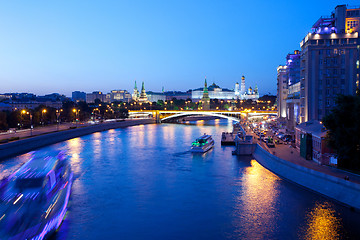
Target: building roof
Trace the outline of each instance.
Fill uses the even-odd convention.
[[[218,85],[214,83],[212,84],[208,87],[208,91],[214,91],[214,89],[221,89],[221,91],[226,92],[233,92],[233,90],[225,89],[227,88],[222,88]],[[205,89],[203,88],[198,88],[196,89],[192,90],[194,91],[202,91]]]
[[[312,121],[305,122],[300,124],[295,128],[303,132],[305,132],[313,135],[320,138],[325,137],[327,131],[324,126],[321,122],[314,120],[310,120]]]

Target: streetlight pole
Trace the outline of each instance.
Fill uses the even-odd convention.
[[[76,128],[78,124],[78,116],[80,109],[78,110],[74,108],[73,111],[75,114],[76,120],[75,118],[76,124]]]
[[[48,110],[44,109],[42,111],[42,124],[44,127],[44,113],[48,112],[46,111]]]
[[[20,128],[22,128],[23,122],[23,114],[26,114],[26,110],[24,108],[21,112],[20,124]]]
[[[29,112],[30,122],[31,126],[30,124],[30,129],[31,131],[30,132],[32,137],[33,133],[33,124],[32,120],[33,116],[31,112]]]
[[[57,122],[57,131],[59,131],[59,121],[60,111],[58,110],[56,110]]]

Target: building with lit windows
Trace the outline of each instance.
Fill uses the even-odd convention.
[[[245,85],[245,78],[246,77],[242,76],[241,89],[239,89],[239,83],[235,83],[235,90],[225,89],[227,88],[222,88],[218,85],[214,83],[207,87],[208,93],[210,99],[229,100],[238,99],[245,100],[249,99],[253,100],[257,100],[259,98],[259,94],[257,86],[253,90],[250,86],[246,92]],[[192,92],[191,97],[193,101],[200,101],[203,96],[204,88],[199,88],[192,90]]]
[[[99,101],[104,102],[106,99],[106,94],[104,94],[100,91],[95,91],[91,93],[87,93],[86,96],[86,103],[94,103],[96,99],[101,100]]]
[[[310,120],[316,120],[321,121],[324,116],[329,113],[335,102],[335,99],[338,94],[355,94],[356,90],[359,85],[359,56],[360,46],[359,31],[360,7],[353,7],[349,8],[345,5],[338,5],[330,17],[320,17],[313,26],[311,33],[307,34],[300,44],[301,48],[300,67],[300,122],[306,122]]]
[[[288,90],[287,71],[286,72],[287,66],[285,65],[279,65],[277,69],[277,101],[278,117],[281,118],[286,118],[286,102],[287,94]]]
[[[293,131],[295,126],[300,123],[300,62],[301,52],[295,49],[294,53],[289,53],[286,58],[286,69],[287,85],[286,108],[286,118],[287,128],[291,131]]]
[[[132,97],[130,93],[126,90],[113,90],[109,93],[110,97],[110,101],[112,102],[119,101],[124,102],[128,102],[130,101]]]

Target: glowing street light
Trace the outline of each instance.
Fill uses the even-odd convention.
[[[77,126],[78,120],[78,116],[80,109],[78,109],[74,108],[73,111],[75,114],[76,120],[75,118],[76,122],[76,128]]]
[[[43,109],[41,113],[42,113],[42,125],[44,125],[44,114],[48,111],[45,109]]]

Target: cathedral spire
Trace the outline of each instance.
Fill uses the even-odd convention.
[[[203,96],[201,100],[202,106],[202,110],[210,110],[210,101],[207,85],[206,76],[205,79],[205,83],[204,85]]]
[[[140,95],[139,100],[141,102],[148,102],[148,100],[144,85],[144,82],[142,82],[142,86]]]
[[[205,78],[204,90],[204,94],[205,92],[208,93],[207,83],[206,76]]]
[[[138,99],[140,96],[140,94],[137,88],[136,79],[135,82],[134,91],[132,95],[132,99],[135,101],[138,101]]]

